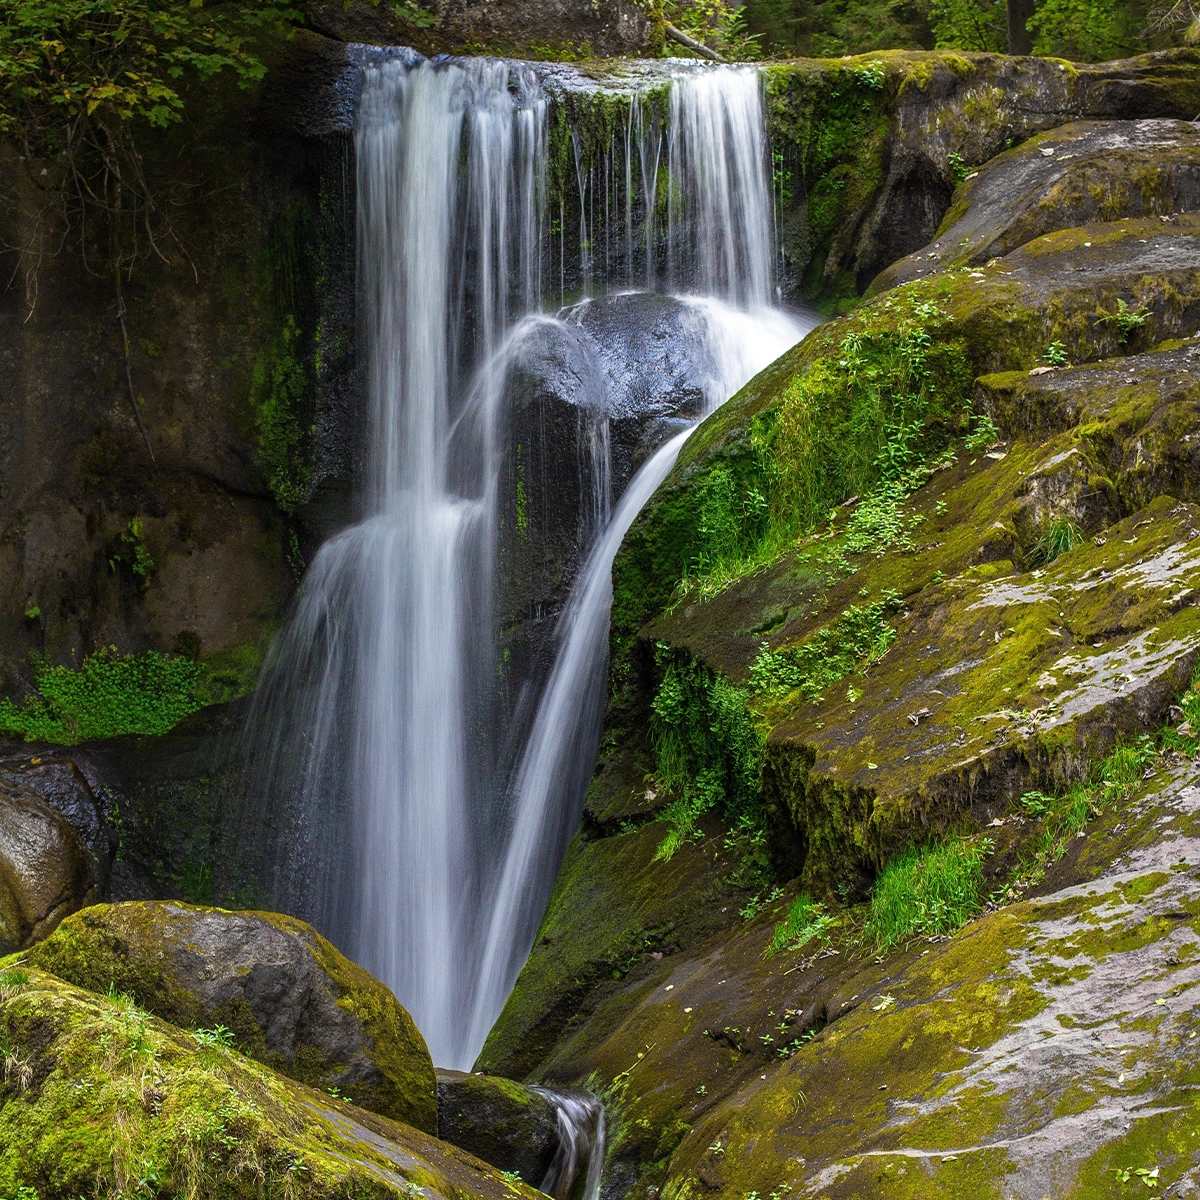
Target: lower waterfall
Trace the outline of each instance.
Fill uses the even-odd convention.
[[[283,831],[265,866],[274,906],[306,918],[392,989],[417,1022],[438,1065],[470,1070],[528,952],[578,817],[597,751],[604,696],[612,561],[631,522],[667,474],[691,428],[673,434],[646,458],[609,515],[608,423],[601,408],[591,412],[576,574],[555,630],[550,669],[522,744],[505,760],[506,714],[497,683],[498,494],[506,426],[505,389],[529,330],[558,321],[539,310],[562,289],[561,228],[553,228],[547,205],[548,99],[531,66],[486,59],[431,62],[382,55],[365,67],[356,134],[359,319],[370,410],[370,452],[361,521],[325,542],[312,562],[264,670],[250,725],[261,765],[260,806]],[[662,277],[693,317],[702,413],[711,412],[815,323],[771,307],[774,245],[760,78],[754,69],[679,67],[665,132],[632,105],[624,161],[665,165],[672,181],[658,258],[654,203],[635,239],[628,180],[625,240],[642,246],[648,284]],[[579,253],[582,290],[629,281],[634,250],[610,282],[592,248],[596,230],[584,224]],[[542,282],[547,247],[559,247],[559,278]]]

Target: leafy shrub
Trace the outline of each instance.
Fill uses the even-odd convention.
[[[675,654],[661,642],[655,649],[661,680],[652,703],[652,738],[657,786],[673,798],[661,817],[672,825],[655,858],[668,861],[693,831],[701,814],[716,808],[736,826],[752,830],[762,824],[760,769],[764,738],[746,707],[747,693],[690,658]]]
[[[78,669],[41,663],[34,670],[39,695],[29,696],[20,708],[8,699],[0,701],[0,731],[29,740],[71,745],[82,740],[131,734],[163,734],[200,707],[195,691],[203,668],[188,658],[173,657],[152,651],[142,655],[120,655],[113,647],[87,657]]]
[[[949,935],[963,926],[980,908],[984,884],[982,863],[994,846],[990,839],[952,840],[923,849],[912,848],[889,861],[876,880],[870,901],[865,933],[881,952],[911,937]]]
[[[1117,299],[1117,312],[1109,314],[1103,314],[1098,317],[1098,322],[1116,325],[1119,343],[1124,344],[1135,330],[1144,326],[1150,310],[1143,305],[1131,310],[1124,299]]]

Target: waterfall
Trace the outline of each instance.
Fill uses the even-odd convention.
[[[513,754],[497,676],[496,614],[500,457],[506,434],[505,383],[530,331],[556,319],[537,311],[564,281],[562,210],[547,219],[547,100],[531,67],[494,60],[386,61],[366,66],[356,134],[360,320],[370,412],[370,460],[362,520],[320,547],[265,667],[253,714],[263,810],[285,833],[266,865],[274,905],[307,919],[392,988],[413,1015],[439,1065],[470,1069],[530,947],[578,816],[596,755],[604,697],[612,562],[627,528],[667,474],[689,431],[678,434],[645,461],[610,515],[608,425],[601,407],[582,414],[580,568],[556,628],[554,659],[527,736]],[[681,69],[663,121],[635,98],[621,145],[598,167],[578,159],[580,291],[590,295],[638,276],[649,284],[664,277],[686,297],[709,412],[802,336],[806,323],[771,307],[773,238],[759,76],[753,69]],[[672,178],[665,223],[655,215],[659,168],[665,160]]]
[[[370,405],[371,454],[367,519],[324,544],[307,573],[291,619],[268,664],[258,702],[260,727],[270,730],[267,773],[304,821],[275,871],[280,905],[309,917],[348,954],[390,985],[415,1017],[438,1063],[457,1060],[478,893],[479,820],[488,805],[494,731],[491,590],[495,533],[498,345],[512,319],[539,301],[539,243],[545,151],[545,101],[527,69],[492,60],[467,60],[446,66],[389,62],[367,69],[356,136],[360,307]]]

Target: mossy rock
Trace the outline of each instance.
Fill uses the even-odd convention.
[[[351,1097],[358,1105],[436,1135],[437,1127],[436,1083],[428,1050],[412,1019],[384,985],[342,955],[306,923],[281,914],[228,911],[169,902],[148,901],[92,906],[74,915],[23,957],[25,962],[93,992],[129,993],[145,1009],[184,1028],[227,1027],[241,1051],[304,1083]]]
[[[1149,216],[1166,217],[1200,208],[1200,131],[1186,121],[1140,120],[1115,122],[1076,122],[1038,135],[980,167],[959,188],[931,244],[886,268],[870,285],[869,296],[953,265],[977,266],[1003,256],[1043,234],[1094,222]]]
[[[468,1151],[499,1169],[515,1173],[535,1187],[542,1183],[559,1147],[558,1109],[544,1093],[511,1080],[488,1075],[437,1069],[439,1138]]]
[[[415,1129],[361,1109],[275,1073],[217,1040],[188,1033],[144,1011],[129,996],[100,996],[36,969],[9,970],[0,976],[0,1033],[9,1065],[0,1088],[0,1195],[65,1200],[82,1195],[185,1195],[200,1200],[307,1200],[410,1198],[418,1192],[451,1200],[532,1200],[539,1194],[465,1153]]]

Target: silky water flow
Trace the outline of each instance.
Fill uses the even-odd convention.
[[[668,473],[690,430],[675,435],[645,462],[609,515],[606,422],[593,415],[582,564],[557,624],[555,657],[523,748],[507,777],[497,779],[496,640],[493,604],[505,383],[531,326],[559,319],[541,314],[545,245],[554,243],[546,217],[547,101],[530,66],[462,58],[438,64],[386,61],[366,68],[356,134],[359,320],[367,367],[371,455],[364,519],[326,542],[312,561],[266,665],[251,720],[264,818],[285,829],[265,867],[272,903],[307,919],[390,987],[415,1018],[438,1065],[470,1070],[527,956],[579,813],[597,753],[605,687],[612,564],[628,526]],[[814,323],[772,307],[774,238],[760,79],[750,68],[682,69],[671,90],[666,130],[633,116],[611,166],[665,159],[675,184],[662,235],[667,286],[685,298],[709,412],[802,336]],[[582,1109],[568,1119],[598,1133],[603,1117]],[[638,238],[654,236],[651,204]]]

